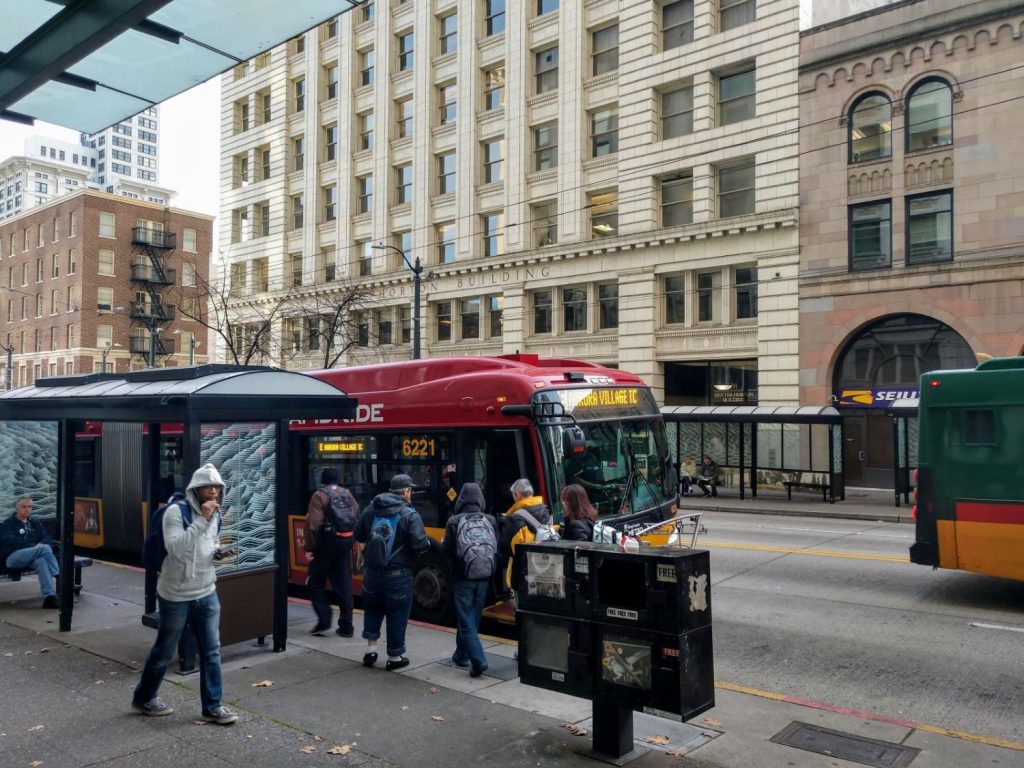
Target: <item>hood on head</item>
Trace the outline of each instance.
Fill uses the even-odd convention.
[[[453,514],[458,514],[463,511],[468,507],[476,507],[479,511],[483,511],[485,506],[485,500],[480,486],[476,483],[469,482],[464,484],[454,505]]]
[[[208,486],[219,486],[222,494],[224,490],[225,485],[216,467],[211,463],[207,463],[195,471],[187,487],[186,491],[193,491],[198,488]]]

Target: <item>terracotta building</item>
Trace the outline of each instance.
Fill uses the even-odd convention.
[[[1024,92],[1024,16],[1020,4],[993,0],[907,0],[802,32],[800,66],[800,393],[802,404],[834,404],[844,412],[844,464],[848,484],[891,487],[895,455],[892,418],[885,415],[895,398],[916,395],[920,375],[932,369],[974,366],[979,356],[1014,356],[1024,352],[1024,144],[1019,138]]]
[[[47,376],[143,368],[151,361],[157,365],[181,365],[205,360],[207,340],[205,327],[184,315],[203,315],[199,288],[208,276],[212,217],[85,189],[37,208],[0,225],[0,281],[4,347],[8,351],[4,379],[6,385],[21,386]]]

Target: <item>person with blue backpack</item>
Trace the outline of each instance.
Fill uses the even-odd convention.
[[[484,513],[485,501],[480,485],[469,482],[464,484],[454,505],[453,514],[447,522],[442,547],[451,568],[457,620],[456,648],[451,661],[460,668],[469,668],[471,677],[479,677],[489,668],[478,634],[479,625],[486,602],[488,587],[497,569],[497,524],[494,518]]]
[[[216,590],[216,573],[213,560],[219,555],[220,503],[225,487],[217,468],[208,463],[196,470],[187,487],[184,500],[175,500],[163,508],[158,520],[161,536],[146,537],[149,550],[162,541],[157,592],[159,611],[157,638],[148,656],[132,700],[132,707],[143,715],[155,717],[168,715],[174,711],[157,694],[186,624],[194,627],[199,650],[200,688],[203,721],[227,726],[237,721],[237,715],[221,703],[222,679],[219,628],[220,606]]]
[[[321,636],[330,629],[332,612],[325,585],[329,579],[339,607],[337,634],[344,638],[351,638],[353,634],[352,562],[351,558],[355,526],[360,510],[358,502],[348,489],[341,487],[337,468],[327,467],[321,471],[320,488],[311,496],[307,509],[304,548],[311,558],[307,582],[317,621],[310,634]]]
[[[400,473],[391,478],[388,491],[376,496],[357,521],[354,538],[363,545],[363,638],[367,640],[369,649],[363,658],[363,665],[373,667],[379,657],[376,650],[383,622],[387,620],[387,672],[407,667],[410,662],[406,656],[405,634],[413,600],[412,569],[420,552],[427,550],[429,546],[422,519],[411,505],[412,479],[408,474]]]

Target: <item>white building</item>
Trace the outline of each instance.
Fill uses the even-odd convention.
[[[155,106],[111,126],[99,133],[90,135],[82,134],[81,143],[96,150],[95,182],[101,190],[110,193],[120,193],[119,186],[126,190],[135,190],[142,199],[147,199],[145,190],[155,188],[159,181],[159,120],[159,107]]]
[[[667,403],[798,402],[797,76],[799,9],[798,0],[573,1],[439,0],[433,3],[370,3],[228,72],[222,86],[221,248],[248,301],[339,279],[365,281],[379,297],[379,306],[362,320],[360,343],[346,363],[409,358],[412,281],[398,250],[426,266],[422,307],[424,356],[529,352],[619,365],[645,377]]]

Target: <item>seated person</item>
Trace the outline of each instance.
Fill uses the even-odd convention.
[[[603,472],[600,461],[594,449],[588,449],[581,455],[570,457],[565,466],[565,484],[577,484],[586,489],[597,489],[604,484]]]
[[[709,455],[705,455],[699,471],[697,482],[703,492],[704,497],[713,496],[717,497],[717,486],[719,473],[719,469]]]
[[[697,466],[691,456],[687,455],[680,466],[680,478],[682,493],[687,494],[692,493],[692,486],[696,481],[698,474]]]
[[[0,556],[8,569],[32,569],[36,572],[43,598],[42,609],[58,609],[58,604],[54,579],[59,573],[59,566],[51,546],[51,537],[41,522],[32,518],[33,501],[25,495],[17,500],[14,514],[7,518],[0,526]]]

